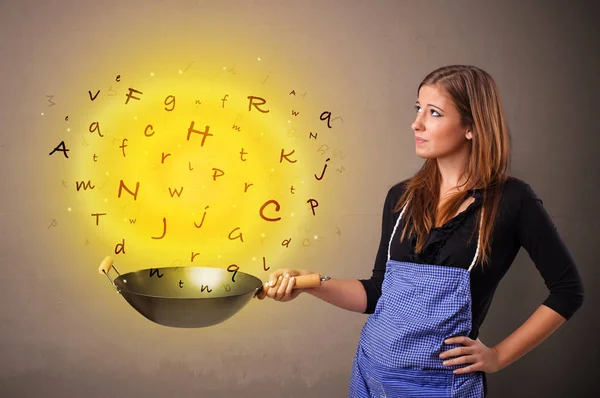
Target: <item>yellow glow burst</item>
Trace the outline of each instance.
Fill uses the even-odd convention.
[[[89,144],[69,155],[76,164],[69,169],[71,180],[77,181],[76,197],[84,203],[79,207],[97,231],[110,252],[133,256],[138,260],[172,262],[173,258],[190,259],[183,264],[225,266],[252,260],[262,267],[264,257],[275,256],[279,259],[292,251],[281,243],[291,239],[293,244],[305,237],[297,237],[298,226],[319,212],[323,182],[312,177],[324,173],[325,156],[317,151],[323,144],[307,136],[303,139],[290,135],[290,131],[313,130],[324,122],[317,117],[308,122],[301,117],[309,113],[288,90],[280,85],[262,85],[254,76],[244,77],[231,66],[217,67],[209,73],[192,75],[181,69],[165,78],[163,73],[143,72],[138,79],[122,80],[120,95],[103,97],[104,103],[87,111],[75,131],[87,130]],[[302,113],[294,119],[295,129],[290,129],[289,113],[300,109]]]

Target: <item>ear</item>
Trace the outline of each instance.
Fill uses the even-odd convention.
[[[473,136],[472,131],[471,129],[467,129],[465,132],[465,138],[468,140],[472,140]]]

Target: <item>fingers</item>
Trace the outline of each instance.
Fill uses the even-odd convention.
[[[277,285],[276,284],[279,277],[278,275],[281,271],[276,271],[270,275],[270,277],[269,281],[264,283],[261,287],[260,291],[256,294],[256,299],[257,297],[260,301],[261,300],[268,296],[272,298],[268,293],[270,289]]]
[[[270,274],[268,282],[264,283],[260,291],[256,295],[257,298],[261,300],[267,297],[271,298],[277,301],[283,301],[281,302],[292,300],[300,294],[302,289],[294,289],[296,277],[303,274],[303,270],[288,269],[284,268],[285,269],[278,269]]]
[[[281,277],[284,272],[284,270],[280,269],[278,269],[269,276],[269,280],[268,285],[271,287],[275,286],[276,283]]]
[[[277,301],[289,301],[291,298],[290,292],[291,292],[293,286],[290,282],[290,275],[287,273],[285,273],[280,281],[279,286],[275,295],[274,299]]]
[[[442,352],[439,356],[440,359],[455,357],[473,353],[473,350],[469,347],[460,347],[452,349]]]
[[[292,293],[295,283],[295,278],[286,273],[278,276],[273,286],[269,286],[266,290],[266,296],[273,299],[277,301],[288,301],[293,298]]]
[[[473,364],[479,361],[479,357],[478,357],[474,355],[465,355],[449,360],[443,361],[442,365],[447,366],[452,366],[464,364]]]
[[[278,280],[278,287],[275,294],[274,299],[277,301],[281,301],[285,292],[289,278],[288,274],[285,274],[282,278]]]
[[[279,269],[272,273],[269,277],[269,281],[263,284],[261,290],[257,293],[256,297],[261,300],[268,296],[268,297],[273,299],[279,287],[278,283],[282,278],[282,274],[285,270]]]
[[[454,370],[453,373],[456,374],[462,374],[479,371],[481,370],[481,366],[479,363],[475,363],[475,364]]]
[[[478,339],[474,340],[464,336],[457,336],[445,340],[444,344],[459,344],[463,346],[451,349],[440,354],[438,358],[443,360],[442,365],[446,366],[469,365],[453,370],[453,374],[462,374],[479,371],[488,372],[494,372],[500,369],[498,357],[494,350],[487,347]],[[453,358],[444,360],[446,358]]]
[[[266,293],[264,285],[262,287],[261,285],[261,290],[256,293],[255,298],[259,299],[260,300],[264,299],[264,298],[266,295]]]
[[[455,337],[452,337],[445,340],[444,343],[449,345],[454,344],[460,344],[468,346],[475,344],[475,340],[473,340],[465,336],[459,336]]]
[[[270,283],[270,287],[267,294],[269,298],[275,298],[283,280],[283,275],[279,275],[275,280],[268,282]]]
[[[261,286],[261,288],[258,292],[255,297],[260,300],[263,300],[267,295],[268,285],[268,281]]]
[[[295,282],[295,277],[291,276],[289,279],[287,288],[284,295],[285,301],[288,301],[292,299],[292,293]]]

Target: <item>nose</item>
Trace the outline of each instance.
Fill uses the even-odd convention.
[[[418,113],[415,119],[411,125],[411,128],[415,131],[422,131],[424,128],[423,124],[421,121],[419,114]]]

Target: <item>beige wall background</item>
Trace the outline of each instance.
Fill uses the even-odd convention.
[[[207,329],[172,329],[153,324],[137,314],[96,270],[101,259],[114,249],[113,231],[87,226],[90,217],[73,202],[74,213],[65,212],[69,196],[62,189],[62,179],[73,183],[73,168],[79,163],[63,164],[47,154],[62,140],[80,139],[65,131],[65,115],[71,114],[73,126],[85,120],[88,89],[108,89],[118,74],[129,84],[154,71],[161,77],[189,67],[189,74],[209,65],[225,65],[256,82],[271,73],[268,90],[282,94],[297,86],[304,92],[306,113],[327,109],[344,119],[330,131],[321,130],[320,142],[345,151],[346,159],[336,158],[331,168],[345,166],[345,173],[332,173],[331,184],[319,189],[325,212],[308,229],[293,231],[298,242],[314,233],[324,237],[306,249],[299,245],[271,254],[272,266],[305,268],[341,278],[369,277],[380,236],[381,209],[388,187],[412,175],[422,163],[415,155],[411,128],[417,85],[426,74],[439,66],[457,63],[476,65],[488,71],[499,85],[512,135],[512,175],[527,181],[541,197],[578,264],[587,289],[586,303],[573,319],[539,347],[513,365],[488,377],[490,397],[598,397],[596,339],[600,326],[596,310],[598,274],[597,148],[598,39],[597,6],[592,1],[273,1],[40,1],[23,0],[0,3],[0,72],[3,94],[0,98],[1,205],[0,210],[0,334],[0,395],[4,397],[346,397],[353,356],[366,316],[337,309],[308,296],[286,304],[254,300],[231,320]],[[522,251],[500,286],[479,338],[491,346],[515,330],[543,301],[548,292],[526,252]],[[160,247],[148,244],[142,253],[116,257],[126,272],[179,260],[170,254],[162,259]],[[305,120],[303,128],[322,128],[322,123]],[[83,148],[79,142],[71,147],[74,158]],[[268,273],[257,267],[252,271],[265,280]],[[52,95],[57,108],[49,107],[47,95]]]

